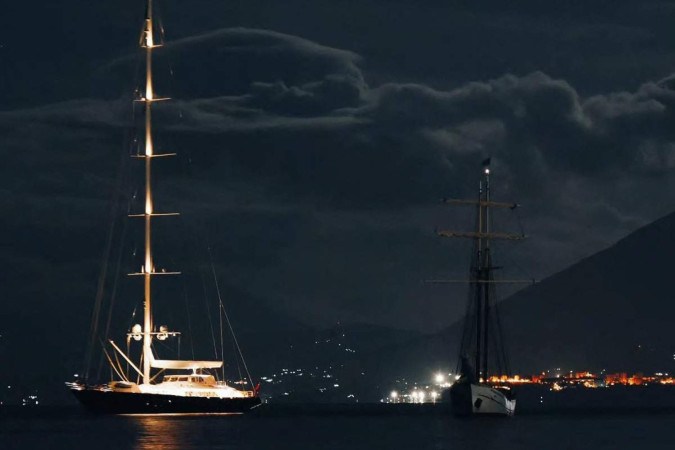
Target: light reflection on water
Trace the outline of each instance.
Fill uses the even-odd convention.
[[[134,417],[133,420],[137,422],[139,428],[135,449],[140,450],[160,449],[165,450],[181,450],[190,447],[189,437],[190,433],[188,428],[183,422],[167,417],[149,417]]]
[[[132,415],[128,416],[138,429],[134,450],[182,450],[204,446],[211,448],[224,448],[225,442],[214,442],[214,439],[222,439],[222,433],[238,429],[228,424],[228,420],[236,420],[235,415],[226,414],[214,415],[203,415],[178,414],[174,415]],[[212,428],[216,428],[218,432],[214,433]]]
[[[606,450],[634,450],[640,448],[655,450],[673,450],[673,414],[575,415],[546,415],[518,416],[508,419],[460,420],[444,415],[375,415],[354,413],[288,414],[282,411],[272,414],[233,416],[99,416],[57,413],[43,416],[0,416],[0,450],[31,450],[35,449],[68,450],[78,449],[89,450],[271,450],[372,450],[377,449],[400,450],[558,450],[581,449]]]
[[[542,450],[566,450],[578,448],[599,450],[636,449],[645,437],[642,428],[649,418],[619,417],[518,417],[510,419],[460,420],[443,416],[364,416],[338,415],[318,417],[307,416],[263,418],[164,416],[130,417],[136,431],[133,450],[314,450],[371,450],[375,449],[406,450]],[[659,424],[649,423],[654,435],[649,441],[651,449],[672,449],[672,442],[663,431],[672,425],[672,417],[668,420],[660,416]]]

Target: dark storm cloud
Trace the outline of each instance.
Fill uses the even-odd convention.
[[[240,97],[212,99],[185,103],[183,107],[187,117],[199,117],[199,127],[207,127],[212,131],[229,132],[235,130],[254,132],[280,124],[296,124],[298,135],[282,135],[278,141],[269,138],[271,145],[302,156],[307,146],[316,147],[316,142],[301,143],[303,126],[309,129],[318,123],[343,125],[316,138],[327,140],[320,145],[319,155],[335,164],[319,165],[313,169],[327,172],[326,179],[334,180],[330,173],[351,162],[353,174],[366,167],[354,185],[359,187],[351,192],[353,205],[377,207],[393,202],[421,202],[452,184],[470,184],[469,180],[461,178],[465,168],[486,154],[493,154],[506,171],[514,175],[512,182],[526,185],[545,176],[561,177],[568,176],[600,181],[629,173],[666,172],[672,163],[672,133],[668,124],[672,119],[671,92],[655,84],[646,84],[634,93],[619,93],[582,99],[570,85],[539,72],[523,77],[507,76],[487,82],[472,83],[451,91],[438,91],[422,85],[402,85],[390,84],[364,91],[357,107],[339,108],[304,122],[291,112],[278,106],[289,88],[279,89],[280,97],[271,100],[254,92]],[[234,117],[217,111],[231,112],[236,108],[256,113]],[[379,191],[378,197],[369,197],[362,189]],[[340,134],[339,146],[332,138],[331,134]],[[400,194],[385,190],[395,185]],[[341,190],[342,198],[350,192]]]
[[[310,318],[343,315],[376,322],[415,326],[449,323],[443,292],[425,292],[419,280],[465,268],[464,257],[448,253],[432,232],[448,218],[431,205],[443,196],[473,196],[480,159],[492,154],[499,196],[528,205],[528,228],[538,240],[517,258],[525,266],[535,253],[551,255],[539,263],[540,275],[547,274],[667,211],[671,204],[640,205],[641,195],[653,195],[661,186],[674,184],[669,175],[675,157],[671,127],[674,102],[667,81],[645,84],[635,91],[585,97],[567,82],[537,71],[525,76],[507,75],[443,90],[418,83],[388,83],[369,87],[359,67],[359,56],[291,36],[259,30],[233,29],[186,38],[166,48],[165,56],[177,61],[176,79],[188,85],[182,99],[156,107],[164,135],[179,152],[189,153],[196,176],[177,189],[188,207],[207,205],[217,243],[237,264],[223,262],[235,283],[262,298],[274,298]],[[40,182],[39,194],[48,199],[57,187],[73,199],[97,199],[77,215],[86,223],[104,223],[105,193],[110,187],[129,103],[92,99],[0,113],[0,125],[9,137],[2,153],[16,155],[3,172],[4,191],[20,199],[23,181],[11,172],[31,166]],[[109,66],[111,77],[128,69],[126,58]],[[420,310],[412,300],[429,295],[431,304]],[[59,233],[66,233],[68,220],[58,220]],[[92,167],[72,166],[78,158]],[[245,257],[254,247],[256,255]],[[89,181],[81,181],[86,170]]]
[[[262,90],[266,86],[274,86],[281,80],[288,86],[298,89],[304,85],[307,92],[316,89],[313,85],[328,76],[325,94],[338,92],[345,93],[340,88],[340,80],[351,80],[350,86],[365,87],[365,82],[357,65],[361,58],[355,53],[320,45],[302,38],[265,30],[234,28],[218,30],[170,42],[156,52],[157,80],[162,90],[164,68],[175,73],[175,81],[171,81],[172,94],[187,92],[191,98],[237,95],[250,92],[252,81]],[[137,57],[125,56],[101,67],[97,73],[102,77],[116,76],[125,81],[139,63]]]
[[[370,207],[422,201],[436,196],[453,185],[471,184],[462,176],[466,168],[486,154],[493,154],[506,171],[514,176],[512,182],[537,180],[553,171],[594,178],[601,174],[667,170],[672,162],[670,143],[671,92],[656,84],[646,84],[634,93],[622,92],[582,99],[568,83],[537,72],[523,77],[508,75],[486,82],[473,82],[449,91],[440,91],[423,85],[390,83],[369,89],[356,65],[359,59],[354,53],[332,49],[294,37],[263,31],[238,29],[219,31],[179,41],[168,52],[182,57],[184,67],[201,67],[215,55],[237,55],[238,62],[255,60],[238,82],[240,93],[175,102],[165,113],[172,129],[179,133],[256,133],[248,141],[239,134],[234,146],[246,153],[244,170],[256,170],[250,162],[265,159],[272,148],[289,157],[290,164],[275,156],[278,166],[267,167],[293,185],[293,194],[326,192],[329,197],[342,199],[344,206]],[[122,103],[83,100],[5,114],[5,120],[57,125],[120,126],[124,123]],[[212,91],[221,93],[220,86],[229,85],[215,73],[200,70],[208,84]],[[316,158],[311,178],[295,172],[292,166],[309,158]],[[329,180],[332,188],[313,190],[311,185]],[[335,171],[349,173],[341,190]],[[205,149],[218,149],[215,138]],[[303,60],[303,70],[291,69]],[[318,132],[308,139],[304,131]],[[217,66],[230,67],[221,60]]]
[[[238,62],[254,60],[236,83],[242,92],[180,101],[165,109],[169,129],[177,133],[257,133],[250,148],[241,136],[238,145],[253,160],[257,151],[262,159],[269,150],[261,148],[260,136],[284,153],[294,152],[302,158],[319,156],[336,164],[316,163],[317,177],[337,181],[329,172],[349,167],[358,177],[350,179],[358,189],[339,191],[355,197],[350,202],[358,207],[363,196],[366,206],[377,207],[397,198],[416,203],[447,187],[448,180],[461,185],[463,169],[487,153],[495,156],[505,169],[522,179],[536,179],[547,171],[562,171],[582,177],[594,177],[610,171],[656,171],[668,169],[672,159],[668,123],[672,117],[672,92],[656,84],[646,84],[634,93],[622,92],[582,99],[571,85],[538,72],[522,77],[507,75],[490,81],[470,83],[445,92],[422,85],[390,83],[369,89],[357,65],[359,58],[352,53],[325,47],[299,38],[265,31],[239,29],[219,31],[179,41],[166,50],[186,67],[201,67],[215,55],[237,55]],[[3,114],[6,123],[29,120],[32,127],[40,125],[95,127],[108,126],[120,127],[125,123],[123,102],[82,100]],[[209,85],[212,92],[232,89],[219,72],[232,72],[230,65],[219,59],[212,64],[228,69],[192,71],[206,76],[190,86]],[[359,195],[362,188],[379,190],[379,196]],[[308,142],[302,131],[319,130]],[[392,185],[399,191],[419,194],[393,195]],[[273,169],[292,170],[284,165]],[[298,61],[302,61],[302,70],[297,70]],[[308,153],[306,147],[319,148]]]

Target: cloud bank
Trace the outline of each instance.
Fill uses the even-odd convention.
[[[460,293],[421,286],[420,280],[465,271],[467,254],[461,247],[435,238],[433,228],[458,220],[466,228],[472,220],[461,221],[467,211],[449,210],[436,204],[441,197],[474,197],[482,158],[493,156],[496,197],[522,202],[530,243],[515,251],[514,262],[538,278],[556,271],[674,208],[663,193],[673,186],[672,168],[675,163],[672,79],[645,83],[635,91],[583,96],[569,83],[538,71],[461,84],[445,91],[418,83],[387,83],[371,86],[361,70],[363,59],[353,52],[328,47],[298,37],[262,30],[235,28],[185,38],[165,47],[159,60],[172,61],[180,98],[157,107],[159,142],[181,154],[188,171],[171,165],[167,184],[177,206],[202,216],[224,256],[220,263],[238,287],[293,310],[308,321],[329,322],[336,317],[418,328],[435,328],[455,320],[464,302],[448,307],[446,297]],[[3,262],[5,266],[18,253],[29,256],[26,270],[39,266],[45,249],[30,241],[27,224],[61,237],[78,249],[78,238],[95,247],[104,234],[106,201],[113,186],[122,142],[133,121],[128,99],[90,98],[0,113],[0,129],[4,135],[2,180],[3,208],[12,218],[5,226],[15,245]],[[132,58],[121,58],[103,67],[113,85],[133,70]],[[67,213],[46,222],[36,219],[56,202],[62,202]],[[77,240],[71,235],[73,223],[83,224]],[[84,251],[88,264],[97,252]],[[35,216],[19,212],[28,207]]]

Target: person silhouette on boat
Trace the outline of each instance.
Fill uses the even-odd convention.
[[[463,355],[460,361],[460,379],[457,381],[472,383],[476,383],[475,374],[474,369],[469,360],[467,356]]]

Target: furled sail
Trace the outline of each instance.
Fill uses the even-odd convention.
[[[193,370],[200,369],[215,369],[223,366],[223,361],[209,361],[187,360],[157,360],[152,357],[150,361],[151,368],[166,369]]]

